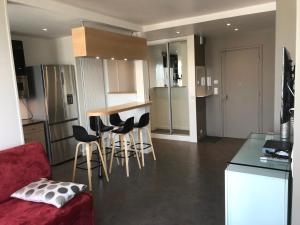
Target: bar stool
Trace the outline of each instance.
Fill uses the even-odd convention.
[[[110,123],[111,125],[119,127],[124,125],[126,123],[122,120],[121,119],[118,113],[113,113],[115,114],[111,114],[110,117]]]
[[[144,167],[144,149],[150,148],[151,147],[154,160],[156,160],[156,156],[154,150],[150,132],[148,127],[147,126],[149,125],[150,115],[149,113],[145,113],[140,117],[139,122],[134,124],[134,128],[138,129],[138,135],[139,143],[136,144],[141,146],[139,147],[141,148],[136,148],[141,151],[142,159],[142,167]],[[150,144],[148,143],[144,143],[143,140],[143,128],[145,128]]]
[[[109,118],[110,120],[110,124],[116,127],[120,127],[124,125],[125,124],[125,120],[124,122],[120,117],[119,113],[114,113],[112,114],[111,114]],[[119,139],[119,140],[114,143],[117,144],[115,143],[120,144],[116,146],[115,144],[115,147],[120,148],[121,148],[121,139]],[[123,157],[121,160],[121,161],[123,167],[124,161],[124,154]],[[117,160],[118,164],[119,164],[119,160],[118,162]],[[123,152],[120,153],[123,154]],[[116,159],[118,160],[118,158]]]
[[[101,116],[90,116],[90,129],[96,132],[96,136],[100,137],[99,138],[100,147],[102,147],[103,155],[104,160],[106,168],[107,168],[106,164],[107,160],[107,155],[111,154],[111,151],[107,152],[106,153],[106,149],[103,137],[104,134],[109,132],[109,137],[111,141],[112,135],[110,131],[114,129],[114,127],[105,125],[100,117]],[[98,125],[97,123],[98,121]]]
[[[101,149],[97,141],[98,137],[93,135],[89,135],[85,128],[81,126],[73,126],[73,134],[75,138],[79,142],[76,147],[75,158],[74,162],[73,171],[72,181],[74,182],[77,165],[77,160],[79,148],[82,145],[86,145],[86,154],[87,166],[88,174],[89,190],[92,191],[92,184],[91,180],[92,176],[91,169],[91,162],[93,147],[93,145],[96,145],[103,168],[104,172],[107,182],[109,182],[109,178],[108,177],[106,168],[101,151]]]
[[[110,166],[109,171],[111,174],[113,159],[114,157],[125,158],[126,176],[129,177],[129,157],[136,156],[137,162],[140,170],[142,168],[141,167],[137,150],[133,135],[132,134],[134,123],[134,117],[130,117],[132,118],[128,118],[125,122],[123,126],[111,131],[117,136],[119,136],[121,142],[120,143],[120,151],[116,152],[115,151],[115,143],[116,142],[112,141],[112,152],[110,162]],[[128,148],[128,144],[126,139],[126,135],[128,135],[130,139],[130,145],[129,143],[130,149],[133,145],[134,149],[135,150],[129,149]],[[124,152],[124,156],[119,156],[118,154]],[[132,152],[133,154],[128,155],[128,152]]]

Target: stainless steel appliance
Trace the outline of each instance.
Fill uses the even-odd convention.
[[[51,164],[57,164],[68,160],[74,157],[74,153],[76,142],[73,136],[72,125],[78,125],[78,110],[76,86],[75,73],[74,65],[41,65],[37,66],[26,68],[26,74],[32,80],[33,92],[29,100],[29,106],[32,111],[34,119],[46,120],[47,148],[48,154]]]

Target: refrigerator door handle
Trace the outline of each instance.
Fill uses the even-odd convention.
[[[62,85],[63,87],[65,82],[64,81],[64,73],[62,71],[60,74],[61,76]]]
[[[48,102],[47,100],[49,95],[48,88],[49,85],[47,77],[44,75],[48,73],[47,68],[47,66],[42,66],[42,77],[44,85],[44,94],[45,98],[44,98],[46,113],[46,117],[48,121],[49,119],[49,111]]]

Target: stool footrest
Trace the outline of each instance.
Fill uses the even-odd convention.
[[[147,149],[151,147],[152,145],[148,143],[143,143],[143,149]],[[142,145],[140,144],[142,143],[137,143],[136,142],[136,149],[139,150],[143,150],[139,147],[137,147],[138,146]]]
[[[116,141],[115,144],[115,148],[120,148],[122,146],[116,144],[120,144],[120,141]],[[127,145],[130,144],[129,140],[128,142],[127,140]]]
[[[117,158],[124,158],[126,157],[119,154],[120,153],[125,151],[120,150],[118,151],[117,151],[114,153],[114,157]],[[134,151],[135,150],[128,150],[129,153],[128,158],[133,157],[136,155]]]
[[[88,170],[86,166],[85,167],[80,165],[86,164],[85,165],[88,163],[86,161],[82,161],[82,162],[77,163],[76,168],[84,170]],[[98,168],[102,166],[101,162],[100,162],[96,160],[91,160],[91,162],[94,162],[98,164],[99,165],[92,166],[91,168],[92,170]]]

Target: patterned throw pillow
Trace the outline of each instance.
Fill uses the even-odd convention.
[[[61,208],[64,204],[71,200],[75,195],[86,190],[87,186],[83,184],[78,184],[70,182],[60,182],[49,180],[45,178],[41,178],[40,180],[32,183],[20,189],[11,195],[12,197],[28,201],[36,202],[40,202],[53,205],[57,207],[57,208]]]

